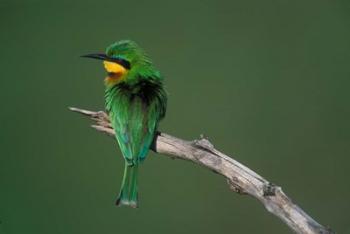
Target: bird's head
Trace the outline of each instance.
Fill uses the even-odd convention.
[[[154,71],[152,64],[148,57],[145,53],[142,48],[138,46],[135,42],[128,40],[123,40],[114,43],[107,48],[105,53],[90,54],[82,56],[83,57],[92,58],[102,60],[105,68],[107,72],[107,76],[104,83],[108,86],[113,86],[122,82],[129,83],[131,84],[138,81],[139,77],[146,76],[148,72]]]

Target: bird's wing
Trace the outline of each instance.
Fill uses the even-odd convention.
[[[137,97],[131,100],[126,98],[120,97],[118,101],[113,102],[111,109],[110,115],[112,122],[120,148],[124,157],[130,164],[134,164],[146,158],[150,145],[151,145],[157,128],[158,121],[165,116],[166,102],[166,96],[164,91],[160,90],[154,97],[146,102],[142,99]]]
[[[153,100],[149,106],[147,113],[147,124],[144,125],[144,131],[143,129],[144,134],[142,144],[141,150],[139,156],[139,157],[141,161],[145,159],[147,155],[149,148],[153,141],[158,126],[158,122],[163,118],[165,117],[166,108],[167,104],[167,97],[165,91],[162,89],[158,89],[160,90],[156,90],[156,95],[155,95]]]

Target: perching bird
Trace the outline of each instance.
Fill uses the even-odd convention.
[[[128,40],[124,40],[113,43],[106,50],[106,54],[92,54],[82,56],[102,60],[105,68],[108,74],[104,81],[105,85],[105,100],[106,110],[109,115],[119,145],[123,156],[125,160],[125,168],[119,196],[116,202],[117,205],[127,205],[136,208],[138,205],[138,170],[139,165],[146,157],[157,130],[158,122],[165,116],[167,101],[167,96],[163,86],[163,79],[162,77],[142,48],[139,47],[135,42]]]

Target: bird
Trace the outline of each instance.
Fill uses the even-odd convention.
[[[107,75],[104,80],[105,90],[105,108],[115,132],[116,140],[118,144],[125,162],[124,172],[119,195],[116,201],[117,206],[125,205],[134,208],[138,208],[138,174],[139,166],[146,158],[157,132],[159,122],[165,117],[167,105],[167,93],[164,88],[163,77],[157,69],[147,54],[136,42],[129,40],[120,40],[107,47],[105,53],[98,53],[83,55],[82,57],[102,60]]]

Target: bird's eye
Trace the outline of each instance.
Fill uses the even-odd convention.
[[[125,59],[120,57],[115,57],[117,58],[113,58],[113,61],[121,65],[125,68],[129,70],[131,67],[131,65],[129,61]]]

